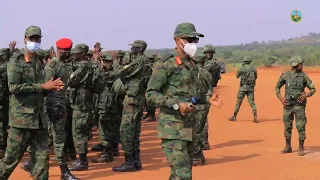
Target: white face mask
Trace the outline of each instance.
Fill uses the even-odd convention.
[[[29,51],[33,53],[34,52],[36,52],[39,48],[40,50],[41,44],[41,43],[27,41],[26,47]]]
[[[183,42],[184,46],[183,48],[181,45],[181,47],[184,51],[185,53],[191,57],[192,57],[196,54],[197,50],[197,43],[185,43],[183,40],[179,39]]]

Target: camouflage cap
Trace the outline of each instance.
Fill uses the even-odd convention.
[[[72,53],[76,54],[79,53],[85,52],[86,54],[89,50],[89,46],[83,43],[76,45],[74,49],[72,49]]]
[[[175,29],[174,33],[174,37],[196,37],[194,38],[204,37],[204,35],[200,33],[196,32],[196,30],[195,26],[191,23],[185,22],[186,23],[182,23],[178,25],[177,26]]]
[[[243,62],[251,62],[252,61],[252,57],[250,56],[244,56]]]
[[[8,48],[3,48],[1,49],[0,50],[0,56],[6,54],[10,54],[10,49]]]
[[[93,51],[91,50],[90,49],[87,53],[87,55],[93,55]]]
[[[37,26],[30,26],[26,29],[25,34],[25,36],[28,37],[32,36],[37,35],[42,37],[41,29]]]
[[[104,52],[101,56],[101,59],[104,61],[113,61],[113,57],[111,53],[109,52],[105,53]]]
[[[44,52],[44,56],[49,56],[51,51],[52,50],[48,49],[43,51]]]
[[[145,41],[141,40],[137,40],[135,41],[131,44],[127,44],[133,47],[139,47],[144,48],[148,45],[147,44]]]
[[[208,44],[204,46],[203,45],[202,52],[204,53],[211,52],[215,53],[215,49],[213,45],[209,44]]]
[[[295,56],[291,58],[290,57],[289,64],[292,68],[293,67],[297,66],[299,64],[303,64],[304,62],[304,58],[300,56]]]
[[[125,54],[125,52],[121,50],[120,50],[117,52],[118,56],[124,56]]]

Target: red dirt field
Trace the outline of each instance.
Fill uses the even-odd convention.
[[[307,154],[300,158],[297,153],[298,143],[296,128],[293,129],[293,139],[292,144],[294,151],[292,154],[283,155],[279,152],[284,146],[282,115],[282,108],[281,104],[275,95],[275,85],[280,75],[283,68],[260,68],[258,71],[258,78],[256,90],[256,103],[258,111],[258,117],[262,123],[254,124],[250,107],[245,99],[240,110],[237,122],[229,122],[227,119],[233,114],[239,82],[234,73],[228,73],[224,74],[218,88],[220,92],[224,105],[221,109],[212,108],[209,115],[210,125],[210,142],[212,149],[204,152],[208,163],[204,166],[194,167],[193,172],[193,180],[296,180],[300,179],[309,180],[320,180],[320,175],[318,171],[320,168],[320,142],[318,138],[320,135],[319,129],[320,123],[317,118],[316,112],[320,110],[316,103],[320,101],[320,97],[317,93],[308,100],[307,113],[308,120],[307,131],[307,139],[305,145]],[[169,176],[169,167],[160,146],[160,142],[157,138],[156,123],[143,123],[143,129],[141,138],[143,170],[139,172],[129,173],[113,173],[112,166],[117,165],[123,162],[123,151],[121,158],[115,158],[115,162],[108,164],[90,164],[90,170],[82,172],[74,172],[78,177],[84,180],[103,180],[107,179],[128,180],[166,180]],[[18,166],[10,178],[11,180],[28,179],[32,179],[23,171]],[[317,72],[313,67],[308,74],[318,89],[320,82],[320,68]],[[58,180],[60,177],[60,172],[56,164],[52,163],[50,169],[50,180]],[[98,141],[95,134],[95,139],[90,142],[90,146]],[[97,154],[90,152],[89,159],[93,158]]]

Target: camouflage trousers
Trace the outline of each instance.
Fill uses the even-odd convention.
[[[284,129],[284,137],[288,139],[291,139],[292,133],[294,116],[295,116],[296,126],[299,136],[299,140],[305,140],[306,138],[306,126],[307,120],[305,112],[305,106],[287,106],[289,107],[284,107],[283,111],[283,115]]]
[[[100,110],[99,113],[99,126],[98,133],[100,140],[101,144],[105,147],[111,148],[114,143],[116,143],[115,134],[115,125],[118,120],[117,114],[113,113],[107,112],[104,110]]]
[[[140,146],[140,142],[141,124],[141,120],[143,112],[143,110],[141,106],[130,104],[125,104],[123,110],[122,114],[122,118],[120,128],[120,137],[123,149],[124,150],[126,154],[133,154],[134,152],[139,150]]]
[[[5,151],[7,142],[7,138],[8,134],[7,132],[8,126],[8,108],[6,107],[0,106],[0,151]],[[1,153],[0,155],[1,157]]]
[[[73,139],[72,118],[73,110],[70,106],[70,104],[68,104],[67,107],[67,116],[65,128],[66,134],[66,140],[65,145],[64,152],[69,155],[76,156],[75,148]]]
[[[193,164],[194,148],[194,142],[175,139],[162,139],[162,148],[169,164],[171,169],[170,173],[171,175],[169,180],[192,180],[192,168]]]
[[[195,141],[195,147],[194,154],[194,158],[198,159],[201,158],[202,151],[203,145],[203,140],[202,133],[204,129],[204,127],[206,123],[209,110],[210,106],[211,105],[207,105],[201,104],[199,105],[197,105],[197,111],[195,112],[196,126],[197,135]]]
[[[8,134],[7,148],[6,151],[5,156],[0,162],[0,180],[7,180],[22,158],[24,154],[24,152],[29,144],[33,153],[30,154],[32,155],[31,160],[34,165],[32,175],[33,179],[49,180],[49,158],[48,135],[48,128],[38,129],[26,129],[20,128],[10,127]]]
[[[208,119],[207,117],[202,133],[202,143],[203,145],[208,144],[209,144],[208,138],[209,134],[208,135],[209,124]]]
[[[72,130],[74,143],[76,151],[79,154],[87,154],[88,148],[88,141],[89,123],[89,119],[92,114],[92,112],[89,112],[93,109],[89,108],[85,110],[77,109],[73,109],[72,120],[73,118],[72,125]]]
[[[51,126],[53,141],[53,145],[57,163],[60,165],[66,164],[65,153],[64,149],[66,140],[66,128],[65,130],[67,114],[65,114],[65,116],[59,119],[55,119],[57,120],[55,122],[51,122],[50,126]]]
[[[254,102],[254,91],[241,91],[239,90],[237,95],[237,99],[236,106],[234,112],[236,114],[238,114],[240,108],[243,100],[245,96],[247,96],[249,103],[251,107],[253,115],[254,114],[256,114],[257,110],[256,111],[256,106]]]

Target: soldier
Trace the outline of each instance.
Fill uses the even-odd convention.
[[[92,115],[92,110],[93,92],[91,88],[92,84],[92,70],[90,64],[86,59],[86,55],[89,49],[89,47],[85,44],[78,44],[74,49],[75,57],[74,55],[75,61],[73,65],[75,69],[71,75],[69,81],[69,87],[72,88],[71,97],[72,101],[71,106],[73,112],[72,117],[72,128],[73,138],[75,145],[76,152],[79,154],[79,158],[75,161],[70,169],[72,171],[79,171],[88,170],[88,166],[87,153],[88,149],[87,147],[88,143],[89,121]]]
[[[98,132],[101,144],[103,146],[103,150],[101,154],[98,158],[92,160],[93,163],[107,163],[113,161],[113,146],[115,143],[114,131],[115,123],[118,119],[117,118],[117,103],[116,94],[112,88],[114,82],[116,78],[114,75],[113,66],[112,68],[113,60],[111,53],[107,53],[101,56],[102,62],[99,74],[102,78],[104,86],[99,88],[103,88],[102,93],[99,93],[97,100],[97,105],[99,116],[99,127]]]
[[[123,104],[124,104],[124,108],[122,113],[122,117],[120,129],[120,137],[123,149],[125,152],[125,162],[119,166],[113,168],[113,171],[122,172],[130,172],[142,169],[140,158],[140,142],[141,124],[141,120],[143,113],[143,107],[145,103],[145,96],[144,96],[146,88],[146,77],[143,76],[146,69],[147,59],[143,52],[147,46],[146,42],[142,40],[138,40],[131,44],[131,58],[130,63],[124,66],[119,65],[119,61],[114,61],[113,66],[117,74],[123,81],[127,89]]]
[[[86,57],[88,60],[89,61],[91,61],[93,57],[93,51],[91,50],[89,50]]]
[[[7,66],[11,53],[9,48],[2,48],[4,49],[0,49],[0,159],[2,159],[4,155],[6,149],[7,139],[8,120],[9,100],[9,91],[8,87],[7,70]]]
[[[202,33],[197,33],[194,25],[190,23],[181,23],[176,28],[174,34],[174,39],[176,43],[176,50],[174,54],[167,54],[160,58],[153,70],[153,72],[149,82],[146,94],[148,104],[152,106],[158,106],[160,109],[158,130],[158,134],[162,141],[162,147],[171,169],[171,173],[170,180],[178,179],[191,180],[192,178],[192,167],[194,151],[194,143],[196,130],[195,127],[195,118],[192,112],[196,112],[196,102],[190,103],[193,96],[198,96],[201,100],[205,99],[205,94],[201,94],[197,93],[194,83],[198,82],[198,69],[191,57],[193,57],[197,50],[197,43],[200,37],[204,37]]]
[[[228,120],[232,121],[236,121],[236,117],[239,111],[242,102],[245,96],[247,96],[249,103],[251,107],[254,118],[253,122],[255,123],[259,123],[259,121],[257,117],[257,113],[256,106],[254,102],[254,88],[256,84],[257,75],[257,71],[256,68],[249,64],[253,61],[251,56],[245,56],[243,60],[244,63],[243,63],[241,67],[237,72],[236,76],[237,78],[241,77],[240,82],[240,88],[238,92],[236,106],[234,111],[234,115]]]
[[[290,59],[289,64],[292,67],[291,70],[286,72],[281,75],[275,88],[276,94],[279,99],[284,106],[283,109],[283,120],[285,128],[284,131],[284,135],[286,144],[285,148],[280,152],[283,154],[292,153],[291,140],[294,115],[296,122],[296,127],[298,131],[299,137],[299,147],[298,156],[305,156],[304,147],[304,142],[306,138],[306,131],[305,127],[307,122],[305,111],[306,106],[307,102],[307,98],[312,96],[316,91],[315,87],[308,75],[302,71],[303,67],[304,59],[300,56],[295,56]],[[280,90],[283,85],[285,85],[285,97],[281,96]],[[311,91],[307,93],[304,91],[306,87]]]
[[[216,61],[218,60],[214,58],[213,57],[215,53],[215,48],[210,44],[206,44],[202,49],[202,51],[205,55],[206,56],[205,67],[210,73],[212,76],[212,83],[213,87],[216,87],[218,83],[218,82],[221,78],[220,64]]]
[[[23,156],[26,147],[30,144],[32,152],[37,152],[32,154],[32,159],[34,162],[34,166],[32,174],[33,179],[39,179],[48,180],[49,172],[49,163],[48,134],[47,123],[44,117],[43,110],[43,90],[59,90],[64,84],[59,78],[55,80],[51,79],[43,84],[44,80],[44,73],[43,69],[39,68],[40,63],[36,58],[36,51],[40,49],[42,33],[39,27],[35,26],[31,26],[26,29],[24,42],[26,46],[24,54],[19,51],[15,52],[10,59],[7,70],[8,76],[8,83],[10,95],[9,122],[9,127],[7,145],[5,156],[0,162],[0,175],[1,179],[8,179],[15,168]]]

